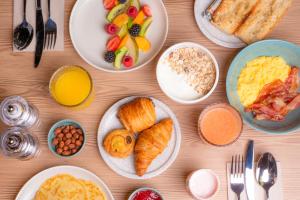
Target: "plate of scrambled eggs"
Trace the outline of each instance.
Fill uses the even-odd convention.
[[[103,181],[102,181],[93,173],[81,168],[72,166],[59,166],[44,170],[33,177],[23,186],[16,198],[16,200],[82,200],[114,200],[112,195],[108,188]]]
[[[235,107],[241,114],[245,122],[257,130],[273,134],[283,134],[293,132],[300,128],[299,87],[300,47],[292,43],[280,40],[263,40],[250,45],[242,50],[233,60],[228,71],[226,82],[226,90],[228,99],[231,105]],[[249,107],[253,107],[258,105],[258,100],[266,89],[270,89],[271,84],[276,85],[275,83],[279,82],[283,84],[289,84],[293,77],[296,87],[294,87],[293,96],[287,103],[291,102],[295,105],[289,112],[285,112],[282,116],[275,112],[277,110],[266,110],[271,112],[260,114],[260,111],[254,112],[249,111]],[[266,101],[264,101],[259,104],[265,107]],[[279,101],[285,103],[287,102],[281,101]]]

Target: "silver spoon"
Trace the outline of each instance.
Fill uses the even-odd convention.
[[[277,166],[276,161],[272,154],[270,153],[264,153],[260,158],[257,165],[256,174],[256,178],[258,183],[265,189],[266,193],[267,199],[269,199],[269,190],[275,183],[277,179]]]
[[[22,23],[15,28],[14,33],[14,43],[15,47],[19,50],[22,50],[26,48],[31,42],[33,38],[33,27],[27,22],[26,17],[26,0],[24,0],[24,4],[23,19]]]

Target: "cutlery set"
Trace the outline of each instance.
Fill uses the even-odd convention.
[[[232,191],[236,194],[238,200],[240,200],[240,196],[245,188],[248,200],[255,200],[255,179],[261,187],[263,187],[266,193],[266,199],[269,200],[269,190],[275,183],[278,175],[277,170],[277,166],[276,161],[272,154],[268,153],[263,154],[258,161],[255,174],[254,170],[255,166],[254,165],[254,142],[251,140],[248,145],[245,162],[243,156],[240,155],[236,155],[232,157],[231,165],[230,170],[230,187]]]
[[[47,0],[48,2],[48,19],[46,23],[44,23],[43,16],[42,5],[41,0],[36,0],[36,25],[35,30],[36,36],[35,59],[34,66],[38,68],[42,55],[44,49],[54,49],[56,43],[57,33],[57,26],[55,22],[51,18],[51,0]],[[26,18],[26,9],[27,1],[25,0],[23,2],[23,22],[15,28],[14,33],[14,45],[17,49],[21,51],[25,49],[29,46],[32,41],[34,33],[34,28],[28,22]]]

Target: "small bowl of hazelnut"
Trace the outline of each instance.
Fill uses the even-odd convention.
[[[48,134],[48,145],[50,150],[56,155],[60,157],[71,157],[76,155],[82,150],[85,143],[85,132],[81,125],[77,122],[72,120],[66,119],[67,120],[62,120],[54,124],[51,128]]]

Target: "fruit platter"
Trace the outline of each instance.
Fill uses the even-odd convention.
[[[82,58],[93,66],[99,69],[110,72],[130,72],[148,64],[158,54],[166,39],[168,31],[168,18],[165,6],[161,1],[131,0],[106,0],[102,1],[96,0],[92,0],[87,4],[84,0],[79,0],[74,6],[70,20],[70,32],[72,41],[77,51]],[[83,43],[81,38],[85,38],[85,43]]]
[[[147,33],[153,21],[151,9],[148,5],[141,5],[140,0],[104,0],[104,7],[109,10],[106,18],[108,22],[105,26],[106,32],[111,35],[111,37],[106,44],[107,52],[105,52],[104,57],[105,61],[109,63],[113,63],[115,69],[120,69],[122,66],[128,68],[134,67],[134,65],[138,62],[140,51],[146,53],[150,50],[151,46],[151,42],[147,38]]]

